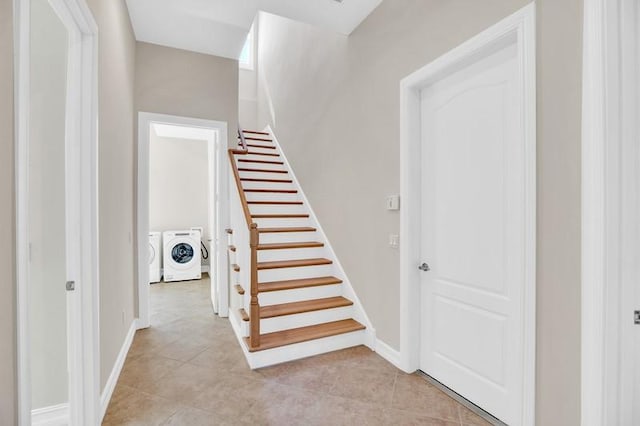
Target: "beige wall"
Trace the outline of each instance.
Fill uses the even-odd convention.
[[[89,4],[99,27],[99,180],[100,300],[101,386],[105,385],[134,317],[134,302],[135,290],[133,231],[134,224],[133,194],[134,186],[133,163],[134,141],[134,111],[133,106],[134,86],[135,42],[126,6],[125,0],[89,0]]]
[[[537,0],[537,7],[537,74],[538,189],[537,222],[538,230],[537,253],[537,425],[578,425],[580,417],[581,274],[580,270],[581,234],[581,118],[582,50],[582,0]]]
[[[399,193],[399,80],[529,2],[525,0],[494,0],[481,2],[470,0],[386,0],[347,38],[272,15],[261,15],[259,47],[258,125],[271,123],[296,173],[378,333],[378,337],[398,349],[399,343],[399,252],[388,247],[388,234],[399,232],[399,213],[385,210],[385,196]],[[538,246],[537,425],[579,425],[580,369],[580,182],[579,178],[580,146],[581,25],[582,19],[581,0],[538,0]]]
[[[16,351],[15,268],[14,195],[14,153],[13,74],[13,9],[11,0],[0,0],[0,149],[2,153],[0,157],[0,270],[4,271],[4,277],[0,281],[0,340],[0,402],[0,425],[14,425],[17,419],[16,400]]]
[[[221,121],[227,122],[228,128],[229,143],[235,143],[236,139],[238,114],[238,61],[230,59],[138,42],[136,49],[136,67],[135,104],[136,112],[149,112]]]

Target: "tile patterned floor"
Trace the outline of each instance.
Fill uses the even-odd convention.
[[[405,374],[365,347],[357,347],[254,371],[249,369],[227,320],[211,314],[209,295],[209,279],[198,281],[153,285],[151,289],[151,328],[137,332],[102,425],[178,425],[182,426],[221,425],[410,425],[466,426],[489,425],[485,421],[428,383],[421,376]]]

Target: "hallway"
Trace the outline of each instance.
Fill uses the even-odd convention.
[[[211,315],[209,295],[209,277],[202,280],[167,284],[163,283],[151,285],[151,328],[137,332],[102,425],[354,425],[487,425],[483,420],[426,382],[421,376],[404,374],[365,347],[357,347],[255,371],[249,369],[227,320]]]

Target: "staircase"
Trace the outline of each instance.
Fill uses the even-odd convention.
[[[314,215],[277,141],[270,132],[240,130],[238,134],[239,146],[229,150],[230,165],[237,191],[231,191],[231,227],[228,231],[231,287],[230,304],[230,319],[251,367],[256,368],[353,346],[364,344],[371,346],[373,339],[373,331],[367,318]]]

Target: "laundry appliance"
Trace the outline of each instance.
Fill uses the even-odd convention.
[[[201,239],[200,231],[196,230],[186,230],[182,231],[167,231],[163,233],[164,282],[192,280],[201,278],[201,253],[200,249]]]
[[[161,281],[162,274],[161,267],[162,269],[161,242],[161,232],[149,232],[149,283],[156,283]]]

